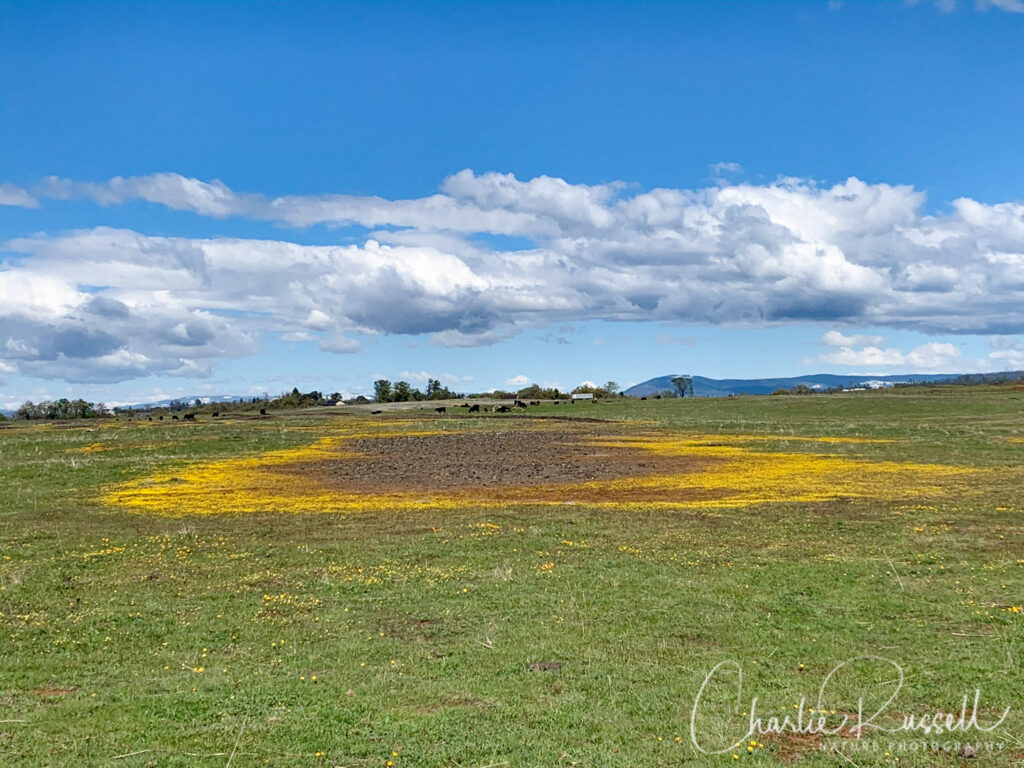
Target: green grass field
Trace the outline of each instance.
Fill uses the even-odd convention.
[[[7,766],[495,766],[848,765],[959,766],[967,760],[956,745],[981,743],[978,764],[1001,766],[1024,763],[1024,492],[1024,393],[1006,386],[861,393],[851,395],[638,402],[530,409],[526,414],[610,419],[669,433],[766,435],[760,450],[838,454],[866,462],[905,461],[984,469],[950,492],[899,501],[859,497],[710,509],[644,506],[623,510],[574,505],[458,507],[399,511],[160,515],[105,506],[100,489],[193,464],[310,444],[326,426],[353,417],[315,412],[226,422],[8,427],[0,431],[0,764]],[[839,663],[866,654],[892,660],[905,674],[902,689],[876,722],[894,729],[906,716],[959,710],[980,689],[979,724],[988,726],[1012,709],[996,731],[930,735],[867,730],[863,739],[784,732],[746,737],[752,697],[765,718],[814,707],[822,681]],[[895,667],[876,659],[847,666],[836,675],[825,703],[831,723],[864,697],[865,715],[882,705],[894,690]],[[731,660],[743,668],[741,692],[734,667],[724,668],[707,689],[692,732],[710,756],[691,744],[691,712],[711,668]],[[871,437],[891,442],[800,443],[793,436]],[[465,425],[425,410],[418,418],[435,431]],[[528,422],[518,414],[474,425],[513,428]]]

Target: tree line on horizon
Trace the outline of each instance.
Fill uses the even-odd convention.
[[[67,420],[100,418],[120,415],[135,416],[142,414],[158,415],[187,411],[199,413],[235,412],[255,409],[274,410],[295,409],[320,406],[463,399],[566,400],[573,394],[591,394],[598,398],[627,397],[616,382],[609,381],[603,385],[583,384],[567,392],[534,384],[512,391],[498,389],[479,393],[456,393],[436,379],[428,379],[425,389],[421,390],[402,380],[394,382],[384,379],[374,381],[374,398],[361,395],[344,400],[340,392],[325,394],[317,390],[302,392],[296,387],[273,398],[266,394],[231,401],[203,402],[198,398],[191,401],[180,399],[170,401],[167,405],[148,408],[113,407],[80,399],[63,398],[39,402],[25,401],[12,416],[16,420]],[[944,386],[987,384],[1024,384],[1024,371],[1005,371],[985,374],[966,374],[939,382]],[[673,388],[657,393],[652,397],[694,397],[692,377],[680,376],[671,380]],[[771,394],[827,394],[831,390],[815,390],[802,384],[792,388],[777,390]],[[895,383],[896,388],[936,384],[927,382]]]
[[[441,384],[439,380],[429,379],[424,392],[403,381],[391,382],[385,379],[374,381],[374,394],[373,401],[379,403],[420,401],[425,400],[474,399],[478,398],[536,400],[553,400],[568,399],[571,394],[589,393],[597,397],[616,397],[622,395],[616,382],[610,381],[603,386],[587,384],[580,385],[567,393],[553,387],[543,387],[534,383],[517,390],[495,390],[477,393],[458,393]]]
[[[459,393],[442,384],[439,379],[428,379],[424,391],[403,380],[394,382],[384,379],[375,380],[373,399],[362,395],[345,400],[339,391],[327,395],[317,390],[302,393],[297,387],[274,398],[266,394],[230,401],[203,402],[199,397],[193,400],[173,399],[163,406],[145,407],[110,407],[80,399],[72,400],[65,398],[37,403],[26,401],[13,415],[14,420],[64,420],[97,418],[114,416],[163,415],[187,411],[195,413],[212,413],[246,411],[258,407],[265,410],[283,410],[342,404],[353,405],[375,403],[407,402],[459,399],[496,399],[551,400],[568,399],[571,394],[588,393],[600,398],[622,397],[618,383],[609,380],[604,386],[583,384],[566,393],[556,388],[532,384],[514,391],[496,390],[478,393]]]
[[[14,418],[20,420],[56,420],[97,418],[111,415],[111,411],[102,403],[97,404],[80,399],[61,398],[54,401],[47,400],[39,403],[34,403],[30,400],[21,405],[15,413]]]

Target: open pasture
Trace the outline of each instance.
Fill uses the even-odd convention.
[[[340,409],[176,423],[102,422],[10,426],[0,431],[0,762],[6,765],[458,766],[881,765],[923,766],[1014,765],[1024,760],[1024,611],[1024,393],[1008,387],[922,389],[829,396],[635,401],[538,408],[507,415]],[[885,705],[899,666],[904,684],[876,722],[894,729],[909,715],[956,711],[980,689],[979,725],[989,726],[1012,708],[996,730],[927,736],[914,732],[770,733],[746,738],[753,696],[761,717],[822,715],[816,697],[825,677],[844,660],[876,656],[837,673],[824,706],[829,723]],[[690,727],[695,701],[710,670],[728,660],[742,667],[742,690],[732,666],[713,679]],[[975,762],[959,746],[980,743],[983,751]]]

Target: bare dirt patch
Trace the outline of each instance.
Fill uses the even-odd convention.
[[[588,443],[586,439],[597,435],[580,431],[544,429],[459,432],[421,436],[398,436],[352,440],[344,445],[346,456],[291,465],[282,471],[299,472],[331,487],[358,493],[454,491],[477,489],[503,489],[552,486],[643,475],[694,471],[703,463],[687,457],[666,457],[633,448],[599,446]]]
[[[71,687],[67,688],[48,685],[44,685],[36,689],[35,694],[40,697],[60,697],[75,692],[78,688]]]

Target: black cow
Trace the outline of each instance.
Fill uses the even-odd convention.
[[[261,408],[260,411],[260,415],[264,415],[263,416],[267,415],[266,410],[265,408]]]
[[[439,407],[437,407],[433,410],[439,414],[446,414],[447,410],[447,408],[443,406]]]
[[[383,412],[380,410],[373,410],[372,412],[371,410],[371,415],[375,415],[380,414]]]
[[[179,420],[179,417],[176,415],[172,415],[172,420]]]
[[[513,405],[518,408],[523,408],[523,409],[527,408],[527,404],[524,402],[520,400],[516,399]]]
[[[183,418],[185,420],[191,421],[195,421],[195,414],[193,413],[188,413],[190,414],[185,414]]]
[[[212,413],[212,417],[215,418],[219,417],[220,415],[219,411]]]
[[[530,401],[529,405],[534,406],[538,406],[541,404],[540,401],[534,400],[532,401]]]
[[[469,411],[467,412],[471,413],[480,412],[480,405],[478,404],[474,404],[469,407]]]
[[[164,421],[164,417],[161,415],[162,416],[158,416],[158,420],[162,421],[163,419]]]
[[[498,413],[507,413],[511,412],[511,407],[504,405],[500,405],[493,408],[493,412]]]

